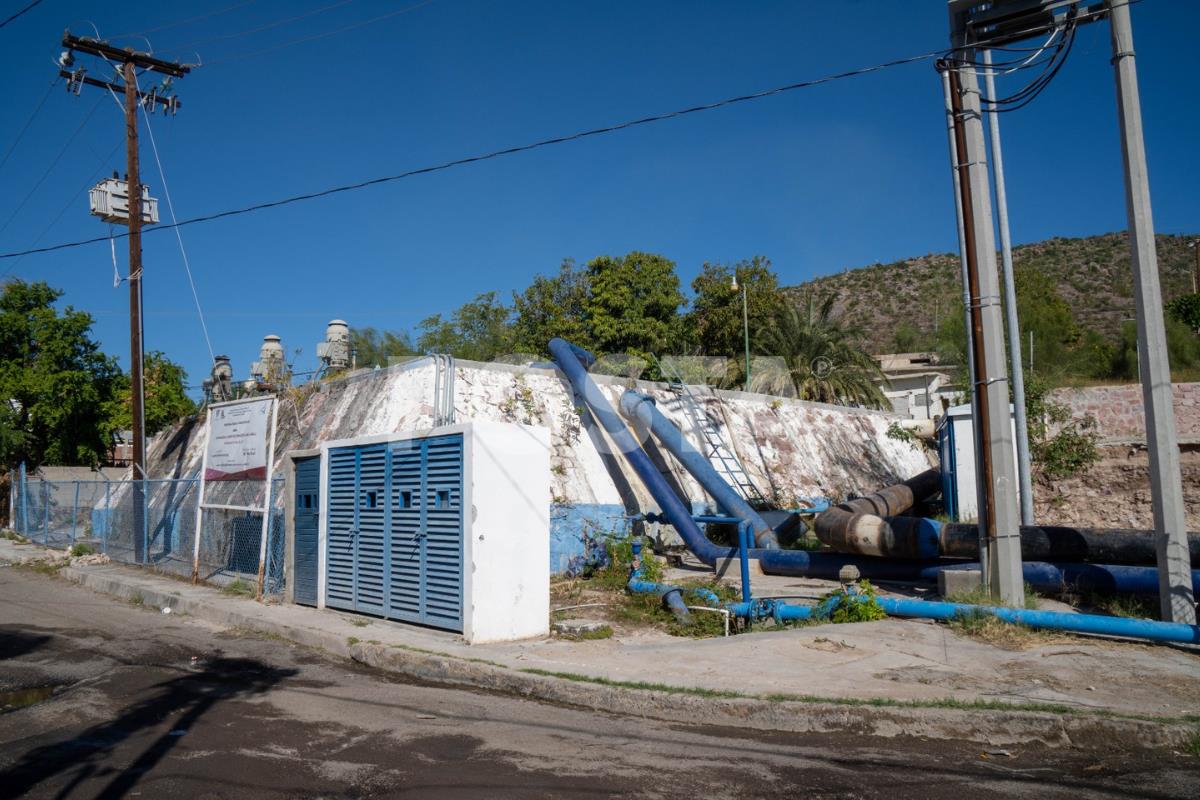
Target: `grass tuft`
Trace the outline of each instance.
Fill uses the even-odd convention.
[[[227,584],[221,589],[222,593],[228,596],[251,597],[255,595],[255,586],[239,577]]]
[[[998,607],[1004,605],[992,596],[981,586],[971,591],[956,593],[947,596],[945,600],[952,603]],[[1038,610],[1039,595],[1033,590],[1031,585],[1026,583],[1024,589],[1024,608],[1030,610]]]
[[[71,557],[78,557],[93,554],[97,552],[93,546],[87,543],[80,542],[75,544],[70,548],[69,553]]]
[[[648,682],[615,680],[603,677],[583,675],[575,673],[544,670],[535,668],[525,668],[518,671],[524,673],[556,678],[583,683],[589,683],[612,687],[692,695],[709,698],[726,698],[731,699],[750,697],[737,691],[717,690],[694,687],[682,687]]]

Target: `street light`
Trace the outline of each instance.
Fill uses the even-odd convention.
[[[750,343],[748,329],[748,311],[747,288],[744,284],[741,288],[743,304],[744,339],[745,351],[745,376],[744,391],[750,392],[751,371],[750,368]],[[732,276],[731,289],[735,292],[739,291],[739,286],[735,269]]]

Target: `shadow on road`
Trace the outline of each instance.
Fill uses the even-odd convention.
[[[207,662],[202,669],[158,684],[153,694],[122,712],[117,718],[93,726],[68,740],[42,746],[27,753],[9,769],[0,773],[0,786],[7,797],[21,796],[44,781],[72,769],[77,771],[55,797],[66,798],[84,781],[95,776],[115,772],[114,778],[94,797],[111,799],[124,797],[140,778],[154,768],[207,711],[219,702],[263,693],[298,671],[276,668],[254,659],[216,658]],[[109,760],[113,750],[121,743],[144,730],[161,726],[165,722],[170,726],[123,769],[115,769]]]
[[[6,630],[0,630],[0,660],[15,658],[39,649],[51,640],[51,636],[38,634],[30,634],[22,631]]]

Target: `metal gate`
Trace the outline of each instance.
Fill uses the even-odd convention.
[[[319,473],[320,467],[320,457],[314,456],[296,460],[294,471],[294,502],[293,521],[294,525],[293,564],[293,598],[296,603],[312,606],[318,605],[318,571],[319,565],[318,530],[320,487]]]
[[[462,629],[463,450],[462,435],[454,435],[329,450],[326,598],[327,606],[456,630]]]

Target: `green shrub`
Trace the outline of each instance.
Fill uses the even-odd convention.
[[[849,592],[843,587],[822,597],[819,602],[818,606],[835,600],[827,620],[834,623],[849,623],[873,621],[886,618],[887,614],[878,602],[876,591],[869,581],[864,579],[859,582],[854,592]]]
[[[69,552],[72,557],[79,557],[96,553],[95,548],[89,544],[80,542],[72,545]]]

